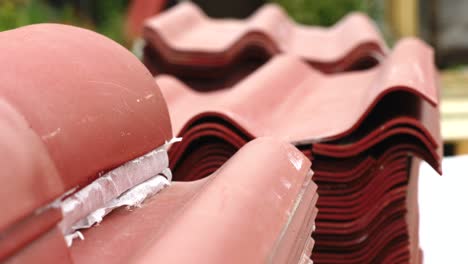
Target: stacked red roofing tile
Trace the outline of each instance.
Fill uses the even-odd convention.
[[[193,180],[205,177],[221,166],[244,144],[256,137],[272,136],[291,142],[313,161],[314,180],[318,185],[319,197],[314,250],[312,256],[313,263],[418,263],[421,259],[418,241],[417,175],[414,171],[421,157],[439,171],[442,149],[439,124],[437,73],[434,66],[432,49],[417,39],[400,40],[389,53],[370,20],[359,14],[350,15],[330,29],[296,25],[276,6],[267,5],[245,21],[207,19],[193,4],[184,3],[148,21],[143,35],[147,43],[145,51],[145,62],[154,73],[168,73],[174,76],[157,75],[156,79],[168,104],[175,134],[183,138],[181,143],[172,147],[169,154],[175,180]],[[260,59],[260,68],[243,66],[264,57],[271,57],[270,61]],[[363,61],[370,68],[362,69]],[[212,91],[197,91],[209,87]],[[234,79],[227,84],[226,79]]]
[[[201,78],[210,78],[218,83],[233,83],[247,74],[248,70],[254,69],[274,55],[284,52],[301,57],[312,66],[324,72],[336,72],[347,71],[364,68],[374,65],[386,53],[387,48],[372,23],[366,16],[357,13],[348,15],[331,28],[308,27],[296,24],[278,6],[270,4],[263,7],[245,21],[211,19],[205,16],[199,8],[189,2],[184,2],[167,12],[147,21],[143,34],[147,44],[145,49],[144,58],[145,63],[153,73],[168,73],[195,82]],[[208,83],[202,81],[201,85],[205,90]]]
[[[162,172],[154,166],[141,166],[148,153],[161,149],[172,137],[171,124],[165,100],[149,72],[131,53],[109,39],[87,30],[62,25],[42,24],[0,33],[0,56],[2,60],[0,75],[0,126],[1,138],[0,159],[2,163],[0,199],[0,263],[249,263],[276,262],[307,263],[308,255],[314,243],[311,237],[317,212],[317,186],[312,180],[311,161],[292,145],[270,138],[257,139],[249,143],[210,176],[199,181],[174,183],[145,201],[140,208],[119,208],[107,216],[98,226],[83,230],[84,241],[75,241],[70,248],[65,242],[63,225],[70,213],[63,203],[76,196],[80,214],[91,214],[98,205],[101,210],[111,201],[102,194],[107,193],[125,194],[133,189],[119,189],[144,174],[157,177]],[[137,168],[125,171],[124,175],[118,173],[119,168]],[[161,159],[159,165],[167,163],[167,159]],[[99,180],[107,184],[94,185]]]
[[[175,182],[167,190],[145,204],[141,209],[130,212],[121,211],[108,217],[98,228],[88,230],[82,234],[87,238],[71,247],[71,253],[76,263],[109,263],[116,259],[123,259],[122,263],[147,263],[151,261],[167,263],[263,263],[270,261],[277,263],[298,263],[311,249],[313,242],[310,235],[314,227],[314,219],[317,213],[315,206],[317,199],[316,186],[311,180],[312,174],[309,169],[310,161],[292,146],[267,137],[249,142],[221,168],[212,175],[200,181],[186,182]],[[113,233],[117,230],[128,233],[124,236],[117,236]],[[257,197],[259,192],[263,193],[261,197]],[[102,238],[108,239],[102,244]]]

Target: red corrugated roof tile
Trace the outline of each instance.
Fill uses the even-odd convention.
[[[261,263],[269,261],[277,263],[296,263],[302,256],[313,227],[316,197],[315,193],[316,185],[310,181],[310,161],[296,149],[290,145],[272,139],[264,138],[252,141],[240,150],[227,162],[212,175],[203,180],[186,183],[175,183],[143,206],[142,208],[133,212],[122,210],[110,216],[97,228],[84,231],[86,239],[78,242],[71,248],[73,257],[77,263],[101,263],[117,260],[123,263],[133,262],[146,263],[151,260],[156,260],[166,263],[182,263],[186,262],[203,263]]]
[[[232,88],[206,93],[195,92],[170,76],[160,76],[156,78],[169,105],[171,117],[174,121],[174,132],[185,138],[183,142],[173,148],[170,162],[174,165],[192,141],[209,136],[218,137],[236,147],[240,147],[250,138],[258,136],[275,136],[292,142],[299,146],[314,143],[313,150],[315,154],[339,158],[357,155],[379,143],[383,144],[391,138],[400,138],[404,140],[419,140],[431,154],[425,156],[437,169],[441,146],[438,120],[436,74],[433,67],[431,49],[417,40],[409,39],[399,43],[386,62],[375,69],[364,72],[326,76],[312,70],[306,65],[293,57],[287,56],[277,57],[246,79]]]
[[[5,149],[1,153],[6,170],[2,178],[5,182],[15,174],[13,184],[4,184],[3,189],[13,187],[10,192],[1,192],[6,200],[11,199],[14,203],[3,203],[0,227],[0,260],[9,263],[50,262],[72,263],[91,260],[98,263],[105,262],[191,261],[209,263],[219,263],[235,250],[244,249],[243,254],[227,259],[233,263],[268,260],[280,263],[287,261],[297,262],[310,254],[313,245],[310,240],[316,214],[317,187],[312,180],[311,161],[292,145],[269,138],[255,140],[244,148],[213,175],[207,179],[190,183],[175,183],[158,196],[133,211],[119,210],[104,220],[99,227],[85,230],[86,241],[76,242],[71,249],[67,249],[61,224],[70,218],[64,202],[76,197],[80,214],[93,212],[100,201],[105,207],[108,197],[104,190],[118,194],[124,180],[133,182],[142,171],[160,173],[149,165],[138,171],[124,170],[126,177],[110,182],[111,177],[117,177],[119,168],[138,167],[146,152],[162,145],[173,136],[166,104],[152,77],[144,67],[125,50],[109,40],[89,31],[61,25],[42,24],[0,33],[0,56],[4,65],[1,72],[0,129],[5,135]],[[80,184],[74,194],[65,191]],[[174,246],[180,247],[179,254],[173,254]],[[102,179],[104,184],[88,188]],[[116,167],[109,175],[101,173]],[[194,236],[187,240],[187,229]],[[64,194],[66,199],[53,200]],[[150,240],[148,234],[154,235]]]
[[[145,34],[152,52],[161,57],[152,66],[162,62],[162,70],[184,76],[191,73],[205,77],[221,70],[235,80],[243,76],[230,72],[257,46],[266,57],[281,53],[244,80],[229,88],[223,85],[211,92],[195,91],[172,77],[159,76],[157,80],[168,103],[175,133],[184,137],[183,141],[171,148],[170,156],[176,179],[198,181],[173,184],[134,212],[119,208],[97,227],[84,231],[87,240],[76,242],[71,249],[73,262],[145,262],[157,260],[170,263],[189,262],[217,263],[222,262],[274,262],[278,263],[306,261],[311,250],[314,263],[388,263],[418,261],[422,256],[418,249],[417,203],[414,196],[417,177],[413,168],[420,156],[440,171],[441,143],[439,123],[437,74],[434,67],[432,50],[417,39],[402,40],[387,57],[385,45],[371,23],[361,15],[351,15],[330,29],[307,27],[295,24],[275,5],[267,5],[245,21],[208,19],[191,3],[185,3],[148,22]],[[21,208],[4,205],[8,214],[0,224],[0,259],[18,263],[34,260],[72,262],[57,224],[62,217],[55,207],[39,208],[77,184],[88,184],[101,174],[162,145],[173,136],[169,114],[163,97],[148,71],[129,53],[109,40],[88,31],[60,25],[37,25],[0,33],[0,47],[2,63],[0,94],[4,101],[0,101],[0,130],[8,135],[8,149],[0,153],[13,166],[25,167],[11,192]],[[384,56],[381,64],[364,71],[327,75],[321,73],[349,70],[359,61]],[[82,207],[94,210],[97,202],[107,202],[98,193],[84,197]],[[36,180],[49,183],[49,176],[54,184],[40,187],[37,193],[25,192]],[[274,136],[295,144],[300,150],[270,138],[251,140],[261,136]],[[31,153],[24,152],[25,144],[33,146]],[[314,182],[310,181],[310,165],[314,170]],[[313,240],[309,237],[317,223]]]
[[[205,16],[197,6],[189,2],[185,2],[147,21],[145,27],[143,35],[147,42],[146,57],[145,62],[156,72],[167,72],[172,74],[196,77],[218,77],[222,73],[228,75],[232,73],[230,67],[242,60],[249,58],[258,58],[262,60],[269,56],[283,52],[296,55],[302,58],[318,69],[325,72],[338,72],[352,70],[362,64],[374,64],[385,54],[387,49],[384,42],[370,19],[363,14],[355,13],[348,15],[334,26],[327,29],[318,27],[295,24],[279,6],[272,4],[267,4],[246,20],[218,19],[211,19]]]
[[[349,134],[358,127],[368,114],[371,108],[388,98],[395,104],[409,96],[414,95],[423,98],[432,105],[436,105],[438,101],[437,87],[435,81],[436,74],[432,59],[432,49],[416,39],[407,39],[398,44],[387,60],[380,66],[368,71],[328,76],[315,71],[293,56],[284,55],[275,57],[266,65],[233,87],[213,92],[202,93],[191,89],[170,76],[164,75],[157,76],[156,80],[170,106],[170,114],[173,121],[174,133],[179,133],[202,118],[215,117],[230,121],[248,134],[258,136],[271,135],[293,142],[313,142],[319,140],[339,138]],[[403,117],[414,115],[410,105],[402,105],[403,109],[383,109],[386,115],[380,119],[397,114]],[[408,92],[397,96],[389,96],[399,91]],[[282,125],[278,126],[280,120]]]
[[[278,55],[242,81],[228,88],[222,86],[209,92],[201,92],[184,84],[173,77],[160,75],[155,78],[168,102],[170,114],[174,124],[174,133],[184,138],[181,143],[172,147],[170,156],[176,179],[185,180],[198,179],[213,172],[250,139],[260,136],[275,136],[293,143],[314,161],[314,181],[318,183],[320,198],[318,202],[317,231],[314,236],[316,243],[312,257],[315,263],[392,263],[397,260],[418,259],[417,243],[409,248],[409,243],[417,234],[413,222],[406,222],[405,216],[409,206],[406,201],[407,195],[414,187],[409,188],[411,156],[415,155],[423,158],[440,171],[441,143],[439,123],[437,74],[434,66],[432,49],[417,39],[406,39],[398,43],[390,54],[375,68],[364,71],[332,75],[326,75],[314,70],[300,59],[290,55]],[[194,38],[203,34],[192,34]]]

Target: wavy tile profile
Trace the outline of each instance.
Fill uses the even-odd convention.
[[[271,56],[281,53],[286,53],[300,57],[314,67],[323,72],[340,72],[359,68],[361,64],[377,63],[386,53],[387,47],[370,19],[364,15],[359,13],[350,14],[333,26],[328,28],[300,25],[291,20],[281,8],[274,4],[266,4],[250,17],[244,20],[222,19],[213,19],[206,17],[197,6],[189,2],[184,2],[171,9],[148,20],[145,25],[143,36],[148,46],[147,57],[156,55],[157,59],[146,58],[151,68],[177,75],[189,75],[200,77],[207,75],[211,75],[236,63],[243,57],[256,57]]]
[[[308,157],[313,160],[314,180],[317,184],[319,196],[314,249],[311,257],[314,263],[394,263],[399,261],[415,263],[421,258],[417,237],[417,205],[414,194],[418,175],[410,170],[420,156],[440,172],[441,151],[442,147],[439,123],[437,73],[434,66],[432,49],[417,39],[406,39],[399,42],[379,66],[365,71],[326,75],[314,69],[296,57],[287,55],[278,55],[235,86],[208,92],[198,92],[172,77],[165,75],[156,76],[156,80],[166,98],[173,123],[174,133],[184,138],[181,143],[172,147],[169,154],[175,179],[182,180],[196,180],[210,174],[225,163],[240,148],[249,141],[260,136],[274,136],[293,143]]]
[[[166,263],[182,263],[186,262],[203,263],[298,263],[304,254],[308,255],[311,234],[316,213],[316,186],[311,180],[310,161],[301,153],[291,145],[269,138],[259,138],[247,144],[227,162],[212,175],[202,180],[191,182],[177,182],[152,199],[142,208],[133,212],[121,210],[110,216],[97,228],[84,231],[86,239],[75,244],[71,251],[76,263],[105,263],[116,260],[120,263],[148,263],[151,259]],[[127,235],[124,236],[113,235],[116,229]],[[174,248],[182,249],[174,255]],[[109,238],[104,242],[100,237]],[[232,252],[243,252],[240,254],[232,254]],[[192,235],[187,237],[187,231]],[[129,246],[122,247],[123,243]]]
[[[317,185],[312,181],[311,161],[292,145],[272,138],[257,139],[248,144],[210,177],[196,182],[170,184],[171,175],[166,147],[177,140],[172,137],[171,123],[165,99],[148,70],[130,53],[116,43],[91,31],[63,25],[41,24],[0,33],[0,57],[2,61],[0,76],[0,157],[2,167],[0,197],[0,263],[181,263],[185,262],[204,263],[307,263],[314,244],[311,235],[315,227]],[[85,241],[72,239],[82,237],[84,233]],[[240,249],[242,254],[232,254]]]
[[[285,55],[273,58],[269,63],[241,82],[231,88],[205,93],[194,91],[172,77],[164,75],[155,77],[168,103],[175,133],[181,135],[191,127],[205,120],[216,118],[227,121],[248,136],[274,136],[296,144],[303,144],[341,139],[351,135],[366,120],[382,125],[393,120],[389,127],[405,124],[414,126],[429,138],[432,144],[439,142],[438,123],[431,118],[425,118],[413,103],[437,114],[435,107],[438,103],[436,75],[432,59],[432,49],[416,39],[406,39],[398,43],[393,51],[382,65],[368,71],[328,76],[313,70],[295,57]],[[380,111],[385,115],[372,115],[371,110]],[[374,125],[367,129],[371,131],[378,126]],[[411,121],[421,120],[424,124]]]

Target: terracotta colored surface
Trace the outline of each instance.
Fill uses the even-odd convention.
[[[377,263],[418,262],[417,226],[415,222],[414,175],[410,175],[411,157],[416,156],[428,161],[439,172],[442,149],[439,123],[437,75],[434,67],[432,49],[417,39],[405,39],[397,44],[394,49],[379,66],[369,70],[332,75],[325,75],[313,69],[296,57],[288,55],[277,56],[242,81],[230,87],[202,93],[169,76],[157,76],[156,81],[161,88],[168,103],[175,133],[184,138],[181,143],[170,148],[170,157],[175,179],[184,180],[196,180],[212,173],[248,141],[259,136],[275,136],[293,143],[313,161],[314,179],[318,186],[319,195],[313,258],[314,263]]]
[[[409,234],[405,217],[406,211],[405,201],[407,193],[406,187],[402,188],[408,184],[408,155],[416,155],[432,161],[436,168],[439,163],[439,156],[427,155],[428,148],[434,148],[433,144],[422,144],[410,138],[406,139],[397,137],[390,141],[378,144],[354,157],[332,158],[321,155],[314,157],[314,180],[319,186],[320,198],[317,205],[320,209],[317,221],[316,248],[312,256],[315,263],[367,263],[373,261],[379,262],[384,261],[392,263],[398,258],[409,258],[408,243],[408,238],[417,234],[413,226]],[[184,155],[188,156],[180,168],[176,167],[175,176],[180,178],[184,175],[188,175],[189,179],[197,179],[219,166],[235,152],[236,147],[226,142],[222,144],[218,140],[223,139],[212,135],[193,142],[194,146],[184,151]],[[213,164],[209,170],[198,169],[205,164]],[[189,160],[193,157],[199,158],[195,160]],[[390,235],[381,237],[382,233]],[[183,137],[189,141],[194,139]],[[432,116],[436,121],[438,116]],[[346,254],[343,250],[351,251]]]
[[[2,63],[0,74],[0,95],[18,111],[27,121],[29,125],[43,141],[62,178],[66,189],[73,187],[97,177],[99,173],[145,153],[159,146],[172,137],[171,127],[165,103],[150,74],[138,60],[129,52],[109,39],[87,30],[62,25],[39,24],[0,33],[0,56]]]
[[[104,263],[110,260],[125,263],[148,263],[151,259],[166,263],[262,263],[268,260],[277,263],[297,263],[308,244],[307,239],[312,231],[315,216],[316,186],[310,179],[310,161],[292,146],[269,138],[263,138],[252,141],[246,145],[223,166],[212,175],[202,180],[188,183],[175,183],[143,205],[142,208],[130,212],[124,209],[115,212],[97,227],[84,231],[85,240],[77,242],[71,249],[74,260],[78,263]]]
[[[392,236],[382,241],[380,247],[376,247],[372,254],[362,255],[362,252],[367,252],[374,241],[371,237],[379,236],[387,230],[384,226],[393,227],[390,223],[396,223],[405,224],[405,202],[406,189],[395,187],[407,182],[407,176],[405,176],[405,166],[408,152],[395,149],[389,149],[379,162],[369,167],[366,174],[360,174],[358,181],[369,181],[350,194],[348,189],[353,188],[355,184],[348,184],[341,182],[347,177],[343,176],[333,175],[327,178],[320,177],[325,180],[314,179],[320,186],[319,190],[335,190],[334,196],[328,192],[320,192],[321,196],[318,206],[321,208],[317,225],[317,233],[313,236],[317,239],[319,247],[312,256],[317,263],[336,263],[336,256],[347,256],[344,263],[367,263],[371,260],[365,261],[361,258],[381,258],[389,252],[383,251],[384,245],[400,240],[409,234],[400,225],[398,233],[388,231]],[[380,187],[386,194],[381,198],[369,196],[362,203],[348,204],[351,208],[346,207],[346,200],[353,201],[353,196],[378,195],[379,188],[376,189],[377,194],[366,189],[373,190],[372,183]],[[331,251],[340,252],[344,249],[351,250],[359,250],[361,257],[342,253],[334,253],[330,256],[317,253],[324,251]],[[330,198],[339,199],[338,195],[344,195],[339,202],[327,203]],[[332,219],[340,219],[341,222],[334,225],[329,224]],[[361,212],[350,214],[345,212],[360,208]],[[396,156],[397,168],[392,161],[391,155]],[[400,247],[407,248],[404,241],[399,243]],[[340,162],[335,162],[333,166],[341,168]],[[399,179],[400,183],[391,183],[394,178]],[[356,247],[362,243],[355,244],[364,239],[365,244]],[[393,202],[389,205],[384,205],[391,201],[395,201],[397,199],[397,205]],[[336,178],[339,182],[334,184],[330,182]],[[378,250],[382,250],[380,254],[374,255]],[[316,160],[313,162],[318,164],[322,160]],[[390,218],[391,222],[381,222]],[[376,205],[383,206],[373,209]],[[320,175],[318,170],[315,175]],[[391,170],[383,169],[379,168],[388,168]],[[330,212],[337,212],[331,215]],[[327,250],[324,246],[328,245]]]
[[[62,234],[57,227],[62,215],[57,203],[43,207],[72,187],[86,185],[106,171],[158,147],[173,136],[165,101],[150,74],[127,52],[107,39],[88,31],[67,26],[44,24],[0,33],[1,56],[5,64],[0,75],[0,95],[5,101],[0,101],[0,130],[5,134],[4,151],[0,153],[7,169],[2,178],[5,191],[0,198],[18,200],[19,207],[13,207],[14,203],[3,206],[0,239],[0,259],[9,263],[66,263],[151,262],[155,260],[167,263],[195,262],[200,263],[238,263],[255,262],[296,263],[308,256],[312,248],[310,236],[315,227],[317,186],[312,182],[311,161],[292,145],[269,138],[258,139],[249,143],[212,176],[196,182],[176,184],[143,205],[143,208],[130,211],[124,208],[112,214],[99,225],[84,231],[85,240],[67,248]],[[225,260],[234,250],[239,250],[243,253]],[[193,250],[180,250],[180,254],[173,254],[174,247]],[[13,189],[6,191],[11,178]],[[88,196],[96,200],[100,198],[95,194]],[[108,188],[104,183],[98,188]],[[96,206],[90,203],[82,207]],[[130,163],[135,166],[141,163]]]
[[[279,6],[272,4],[265,5],[246,20],[220,19],[211,19],[205,16],[197,6],[189,2],[185,2],[147,21],[143,34],[149,48],[146,61],[156,72],[168,72],[179,76],[206,77],[219,77],[219,74],[230,74],[232,65],[239,63],[239,57],[243,60],[257,59],[274,55],[283,52],[299,56],[321,71],[328,72],[339,72],[354,69],[363,65],[374,64],[386,53],[387,47],[370,19],[363,14],[355,13],[348,15],[334,26],[328,29],[317,27],[300,25],[293,22]],[[322,43],[333,43],[327,46]]]
[[[108,216],[100,225],[88,230],[82,231],[85,237],[85,241],[75,241],[70,250],[75,263],[104,263],[110,260],[124,263],[128,263],[133,256],[137,254],[136,250],[140,250],[144,249],[157,238],[159,234],[166,225],[171,222],[173,218],[179,214],[181,209],[196,195],[206,183],[208,179],[204,179],[199,181],[188,184],[175,182],[167,189],[163,191],[143,204],[142,208],[130,211],[124,208],[118,209]],[[116,229],[121,235],[116,235]],[[124,243],[126,247],[121,247]],[[115,250],[117,246],[119,250]]]
[[[436,75],[432,59],[432,49],[416,39],[407,39],[400,42],[382,65],[374,69],[362,72],[327,76],[313,70],[294,56],[281,56],[274,58],[266,65],[246,79],[230,89],[207,93],[195,92],[170,76],[158,76],[156,80],[168,103],[175,133],[179,134],[198,120],[210,116],[227,120],[249,135],[260,136],[274,136],[296,143],[338,138],[349,134],[357,128],[377,103],[389,98],[396,104],[395,100],[404,99],[412,95],[420,96],[433,105],[437,105],[437,89],[435,81]],[[419,114],[411,110],[411,105],[404,105],[403,108],[386,109],[387,115],[391,116],[393,111],[401,116]],[[400,91],[400,96],[389,96]],[[282,125],[277,125],[281,119]],[[261,97],[262,103],[257,102]]]
[[[61,219],[62,215],[60,209],[56,208],[49,208],[51,209],[43,210],[40,212],[36,211],[24,219],[15,223],[8,229],[2,232],[0,238],[0,260],[3,260],[16,253],[23,250],[31,243],[43,236],[51,229],[55,227]]]
[[[76,242],[70,250],[74,262],[93,263],[148,263],[156,260],[165,263],[218,263],[307,262],[313,246],[313,263],[391,263],[415,261],[417,248],[414,195],[414,175],[409,171],[413,156],[421,157],[440,170],[441,146],[437,112],[438,95],[431,49],[413,38],[399,43],[391,54],[378,66],[370,70],[327,76],[313,69],[299,58],[282,54],[240,83],[228,89],[199,93],[166,76],[158,79],[170,108],[175,131],[185,139],[171,149],[171,158],[177,179],[198,181],[177,183],[132,211],[122,208],[111,214],[99,225],[84,231],[85,240]],[[12,185],[21,192],[13,194],[24,203],[20,212],[6,205],[13,213],[1,223],[0,258],[11,256],[10,260],[19,263],[38,262],[71,262],[61,234],[53,227],[60,217],[55,210],[36,211],[40,206],[77,184],[85,184],[107,170],[146,153],[173,136],[165,102],[149,73],[127,52],[107,39],[85,30],[56,25],[37,25],[0,34],[2,66],[0,94],[6,103],[0,103],[0,128],[7,136],[6,160],[25,167],[24,176]],[[54,183],[50,189],[41,188],[36,201],[31,198],[37,193],[22,193],[35,179],[42,179],[41,171],[52,172]],[[263,25],[262,20],[276,19],[274,7],[268,6],[247,21],[255,26]],[[265,135],[274,136],[295,144],[300,150],[271,138],[253,139]],[[240,49],[223,48],[219,53],[234,54]],[[281,42],[272,41],[262,46],[267,50]],[[256,33],[240,40],[258,40]],[[21,151],[29,144],[34,152]],[[201,36],[181,35],[188,40]],[[316,171],[311,182],[310,166]],[[170,20],[163,30],[172,30]],[[247,36],[252,34],[249,27],[244,27]],[[361,52],[369,52],[369,47],[360,47]],[[314,243],[309,237],[315,228]],[[243,46],[232,39],[233,46]]]
[[[143,25],[145,20],[150,17],[159,13],[163,9],[166,2],[165,0],[133,0],[130,4],[128,12],[128,15],[126,23],[126,29],[128,36],[133,38],[141,36],[143,29]]]
[[[70,264],[74,263],[72,260],[67,247],[63,238],[62,234],[58,228],[53,228],[36,240],[29,244],[26,248],[10,258],[1,263],[10,264],[39,263],[57,263]]]
[[[441,153],[437,105],[437,96],[436,77],[432,62],[432,51],[422,43],[413,39],[408,39],[399,43],[386,61],[378,68],[364,72],[325,76],[313,71],[297,59],[287,56],[277,57],[244,81],[229,89],[207,93],[199,93],[186,88],[174,78],[162,76],[156,78],[170,107],[170,114],[174,122],[175,131],[185,139],[171,150],[171,167],[177,168],[179,162],[190,171],[193,164],[204,164],[202,150],[196,156],[190,153],[191,146],[195,146],[218,139],[230,150],[223,156],[228,157],[238,148],[254,136],[272,135],[293,142],[299,146],[314,142],[313,150],[315,154],[341,158],[364,154],[376,145],[381,149],[395,140],[402,142],[421,142],[427,151],[416,151],[437,168]],[[198,157],[197,163],[182,164],[186,156]],[[219,152],[223,150],[219,145],[211,151]],[[188,176],[192,172],[178,174]],[[418,97],[423,95],[424,101]],[[257,98],[261,98],[261,105]]]
[[[2,172],[0,196],[3,200],[0,217],[0,261],[7,259],[13,263],[65,263],[68,254],[62,232],[57,231],[56,226],[63,217],[57,202],[50,203],[74,187],[82,187],[103,173],[162,145],[173,136],[166,104],[151,75],[136,58],[122,47],[110,40],[90,31],[69,26],[49,24],[38,24],[0,33],[0,56],[2,63],[0,77],[0,119]]]
[[[418,192],[419,178],[419,170],[421,163],[421,159],[417,158],[411,158],[410,176],[407,197],[406,201],[407,203],[408,212],[407,216],[408,228],[412,233],[410,235],[410,247],[411,263],[423,263],[423,253],[419,246],[420,245],[419,238],[419,224],[420,220],[419,213]]]
[[[10,227],[16,222],[33,213],[34,210],[47,204],[64,192],[63,184],[50,158],[44,145],[36,134],[31,129],[23,117],[12,107],[3,100],[0,100],[0,129],[1,139],[0,158],[2,162],[2,168],[0,178],[1,184],[0,199],[3,201],[16,201],[1,203],[0,208],[1,213],[0,222],[0,232],[3,232]]]

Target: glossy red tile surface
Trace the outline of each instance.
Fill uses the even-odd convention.
[[[339,72],[376,64],[381,57],[385,55],[387,49],[385,44],[371,20],[363,14],[355,13],[348,15],[332,27],[328,28],[301,25],[294,23],[279,6],[272,4],[266,4],[250,17],[244,20],[222,19],[213,19],[206,17],[197,6],[189,2],[185,2],[147,21],[143,34],[147,44],[145,60],[147,65],[155,72],[165,72],[179,76],[206,77],[217,77],[231,74],[234,65],[250,60],[263,60],[278,53],[289,53],[302,58],[316,68],[324,72]]]

